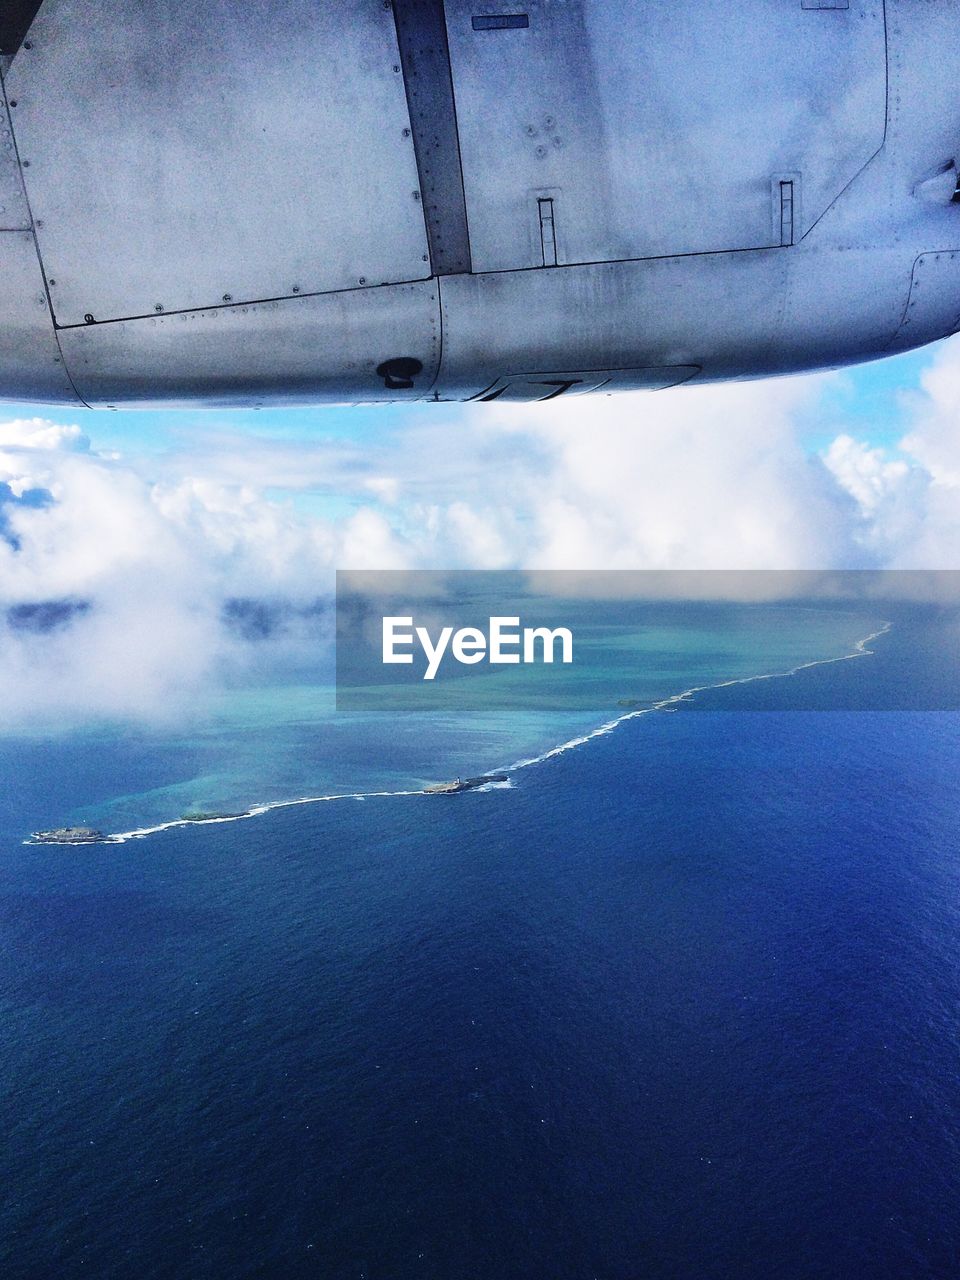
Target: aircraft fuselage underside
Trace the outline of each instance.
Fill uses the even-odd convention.
[[[873,359],[953,333],[960,323],[960,110],[953,87],[960,48],[960,1],[859,3],[854,0],[576,0],[487,7],[461,0],[287,0],[269,5],[101,0],[12,0],[0,22],[0,397],[95,406],[308,404],[333,401],[525,400],[789,373]]]

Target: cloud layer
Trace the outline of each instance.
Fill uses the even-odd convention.
[[[301,659],[328,635],[317,601],[329,595],[334,568],[808,568],[879,567],[948,568],[960,567],[960,344],[938,348],[919,385],[899,406],[904,427],[899,448],[884,452],[839,425],[829,446],[811,457],[800,445],[798,423],[816,413],[834,380],[818,377],[526,405],[424,406],[416,421],[400,429],[309,440],[196,429],[186,443],[148,459],[98,452],[77,425],[36,418],[0,422],[0,729],[73,724],[93,719],[178,717],[211,690],[262,662]],[[335,412],[348,428],[350,409],[317,413],[320,432]]]

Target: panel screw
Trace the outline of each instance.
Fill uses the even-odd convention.
[[[162,304],[156,304],[154,308],[155,312],[159,313],[163,311],[164,309]]]
[[[404,128],[402,131],[402,136],[406,138],[411,136],[411,130],[408,128]]]
[[[91,324],[95,323],[95,319],[92,313],[86,313],[84,316],[84,320],[86,324]]]
[[[22,165],[24,168],[29,167],[30,167],[30,161],[26,159],[22,161]]]
[[[422,260],[426,263],[429,259],[427,254],[423,254],[425,255],[422,255]]]
[[[358,281],[360,285],[364,285],[366,282],[366,278],[364,277],[360,277]]]
[[[56,284],[56,280],[51,278],[48,282],[50,286],[55,286]]]
[[[292,291],[295,295],[296,294],[300,292],[300,286],[296,285],[292,286]]]
[[[420,198],[420,194],[419,190],[414,190],[412,194],[414,200],[419,202]]]
[[[44,221],[37,219],[35,223],[36,228],[42,229],[44,225]]]
[[[228,302],[232,301],[232,295],[226,292],[222,297],[223,302]]]
[[[13,99],[14,100],[11,100],[9,104],[11,108],[15,108],[18,104],[17,100]]]
[[[401,69],[399,65],[395,64],[393,66],[393,72],[395,73],[399,73]]]

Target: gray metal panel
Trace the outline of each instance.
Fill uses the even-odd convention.
[[[956,332],[960,324],[960,249],[931,252],[920,255],[914,264],[909,299],[898,330],[890,346],[891,351],[905,350]]]
[[[469,271],[471,266],[456,117],[442,0],[392,0],[420,179],[420,187],[429,242],[432,273],[438,275]]]
[[[6,105],[0,94],[0,230],[29,229],[31,224],[23,189],[14,140]]]
[[[0,396],[14,400],[45,403],[80,403],[64,369],[52,323],[33,237],[29,231],[0,231]]]
[[[827,254],[801,245],[791,248],[680,257],[448,277],[440,281],[444,340],[437,394],[442,399],[478,399],[512,382],[525,370],[647,371],[700,366],[699,382],[841,365],[882,355],[896,331],[907,300],[913,253],[901,246]]]
[[[392,13],[382,0],[282,0],[272,4],[217,0],[191,6],[175,0],[46,0],[8,75],[7,97],[17,100],[14,124],[40,241],[59,324],[83,323],[85,313],[103,319],[214,305],[226,297],[241,301],[423,278],[430,274],[417,171]]]
[[[418,400],[430,389],[436,375],[440,348],[438,298],[435,284],[426,282],[181,313],[61,330],[60,339],[69,370],[85,400],[95,406],[172,404],[180,406],[213,405],[249,406],[313,404],[324,401]],[[376,370],[386,362],[403,358],[423,367],[413,378],[399,380]]]
[[[849,246],[841,252],[819,250],[812,245],[802,245],[782,255],[787,263],[785,296],[775,359],[771,371],[795,371],[838,367],[861,360],[878,358],[884,354],[898,326],[908,298],[913,252],[907,247],[881,241],[874,247]],[[749,377],[766,372],[761,366],[750,371]]]
[[[798,240],[883,143],[886,101],[885,35],[882,4],[817,16],[786,0],[622,0],[530,1],[528,28],[473,29],[474,0],[448,0],[446,5],[474,271],[539,265],[542,260],[531,204],[545,187],[555,190],[556,241],[561,264],[779,245],[780,227],[770,214],[770,182],[775,173],[798,172],[803,178],[803,222],[794,235]]]
[[[758,363],[775,341],[779,297],[771,285],[782,250],[752,255],[716,255],[450,277],[440,281],[444,339],[437,393],[444,399],[474,399],[518,381],[518,376],[528,370],[599,370],[598,384],[609,371],[639,371],[639,387],[651,369],[657,386],[664,371],[683,367],[671,381],[683,381],[707,356],[735,360],[747,345]]]

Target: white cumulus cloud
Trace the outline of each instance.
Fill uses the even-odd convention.
[[[63,725],[96,717],[181,715],[228,674],[259,660],[290,631],[270,620],[315,616],[317,598],[330,596],[334,568],[725,569],[954,568],[960,553],[960,344],[939,347],[919,386],[901,407],[904,425],[899,447],[883,450],[842,429],[818,457],[800,445],[798,423],[818,407],[831,376],[521,405],[427,406],[400,430],[367,430],[355,444],[347,432],[308,440],[218,431],[177,432],[165,453],[127,459],[95,450],[80,427],[37,417],[0,422],[0,726]]]

